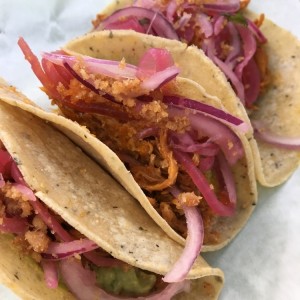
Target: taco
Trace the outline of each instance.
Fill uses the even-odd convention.
[[[63,122],[64,118],[43,111],[37,107],[26,103],[30,100],[2,81],[0,85],[0,197],[1,209],[0,240],[0,280],[24,299],[172,299],[198,299],[199,295],[205,299],[217,299],[223,284],[223,275],[220,270],[209,267],[201,257],[197,258],[186,279],[180,282],[167,284],[162,279],[180,255],[183,249],[179,244],[173,241],[161,230],[128,193],[64,135],[48,123]]]
[[[181,41],[188,45],[195,45],[200,49],[199,56],[207,56],[218,68],[222,74],[216,70],[198,72],[202,67],[203,59],[191,61],[193,74],[189,74],[189,69],[179,63],[182,70],[181,76],[193,79],[207,89],[207,92],[220,98],[227,105],[243,104],[247,109],[241,109],[245,121],[249,116],[255,131],[255,139],[250,141],[253,151],[257,178],[263,186],[276,186],[287,180],[299,164],[299,155],[300,144],[299,140],[300,122],[297,115],[300,105],[298,100],[300,92],[300,88],[296,84],[300,67],[299,56],[300,44],[297,38],[262,15],[257,15],[246,8],[250,1],[182,1],[172,0],[168,1],[152,0],[122,0],[113,2],[98,15],[94,23],[94,30],[133,30],[137,32],[136,39],[146,40],[141,36],[147,34],[164,38]],[[222,86],[229,81],[234,93],[229,86],[227,91],[223,91],[219,86],[220,82],[210,78],[213,72],[223,81]],[[167,46],[174,47],[173,55],[178,56],[176,43],[169,45],[166,41]],[[128,42],[124,41],[117,46],[121,48]],[[109,43],[107,52],[113,49]],[[158,42],[163,47],[164,41]],[[143,52],[143,45],[138,45],[135,49],[141,46]],[[215,91],[209,88],[214,85]],[[128,35],[135,36],[131,31]],[[289,78],[296,78],[292,82]]]
[[[42,67],[24,40],[20,38],[19,45],[32,66],[33,70],[43,84],[43,89],[60,109],[60,113],[86,127],[97,137],[89,142],[83,140],[80,145],[111,173],[140,203],[157,224],[173,239],[184,245],[186,236],[194,236],[196,240],[187,239],[186,249],[197,247],[203,251],[210,251],[222,248],[231,241],[246,223],[255,206],[257,196],[252,153],[245,135],[249,125],[225,110],[219,99],[208,95],[201,86],[188,79],[178,77],[178,68],[174,66],[169,52],[164,49],[153,48],[145,52],[138,67],[126,63],[127,57],[120,61],[101,60],[86,56],[84,52],[68,55],[63,52],[43,53]],[[198,225],[204,230],[204,235],[195,235],[193,227],[189,226],[190,211],[198,218]],[[70,134],[76,137],[86,128],[78,126],[77,132]],[[97,40],[98,46],[106,42],[106,36],[103,41]],[[158,64],[157,56],[162,59]]]

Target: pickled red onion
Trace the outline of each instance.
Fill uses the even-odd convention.
[[[173,266],[171,270],[163,277],[163,281],[171,283],[174,282],[182,282],[186,277],[192,266],[194,262],[197,258],[200,253],[203,244],[204,234],[204,230],[203,221],[197,207],[189,207],[183,205],[182,208],[184,212],[186,219],[188,233],[185,246],[183,251],[180,257]]]
[[[43,258],[47,259],[51,259],[58,260],[67,258],[76,254],[80,254],[88,252],[96,249],[100,247],[97,244],[90,240],[86,238],[83,239],[70,241],[68,242],[51,242],[48,247],[46,251],[43,252]]]
[[[31,203],[36,202],[36,197],[31,189],[23,184],[15,183],[13,183],[12,186],[26,198],[26,199],[31,201]]]
[[[24,218],[19,217],[15,216],[16,217],[3,217],[2,224],[0,224],[0,231],[2,232],[18,234],[23,234],[27,231],[28,227],[28,223],[26,219]]]
[[[232,202],[230,205],[225,205],[220,201],[217,198],[214,192],[212,187],[200,170],[195,166],[191,158],[187,155],[181,152],[174,149],[173,151],[175,159],[182,165],[186,172],[191,178],[194,183],[202,195],[209,206],[215,214],[222,216],[232,216],[235,211],[235,206]]]
[[[10,176],[11,166],[12,160],[13,160],[11,156],[6,150],[2,149],[0,149],[0,172],[4,177],[9,174]]]
[[[42,260],[41,263],[42,268],[43,268],[45,280],[47,287],[51,289],[54,289],[58,287],[58,267],[56,262],[52,261],[50,261]]]
[[[211,1],[202,4],[204,8],[208,10],[213,12],[224,13],[232,13],[237,12],[240,8],[240,1],[238,0],[231,0],[227,1],[221,0],[222,1],[219,0],[215,1],[213,2],[215,3],[211,3]]]
[[[30,202],[34,209],[36,214],[40,215],[40,216],[46,224],[52,231],[58,235],[58,237],[64,241],[72,241],[73,239],[70,235],[61,225],[56,219],[48,210],[39,200],[35,201],[30,201]]]
[[[253,119],[252,124],[255,130],[255,136],[259,139],[267,143],[278,146],[279,147],[285,149],[296,150],[300,150],[300,137],[293,137],[281,136],[271,132],[266,125],[263,124],[263,122],[254,120]]]
[[[199,112],[207,114],[218,120],[237,127],[241,132],[247,132],[250,128],[250,127],[247,123],[242,120],[223,110],[219,109],[207,104],[191,99],[175,96],[164,96],[163,98],[163,102],[167,104],[173,104],[181,107],[193,109]]]
[[[4,187],[5,185],[5,181],[3,177],[2,173],[0,173],[0,188]]]
[[[235,186],[235,182],[232,171],[231,170],[225,158],[222,154],[223,153],[219,153],[218,156],[217,156],[220,169],[220,170],[222,174],[226,189],[228,193],[230,203],[231,203],[235,206],[236,206],[237,198]]]
[[[173,26],[163,14],[157,11],[145,8],[130,6],[132,7],[127,7],[116,11],[111,15],[105,19],[101,23],[99,27],[94,30],[99,30],[106,29],[110,24],[120,20],[125,19],[132,16],[135,16],[142,19],[146,19],[151,20],[155,17],[155,19],[152,25],[154,30],[157,35],[162,37],[172,39],[179,40],[178,36]]]

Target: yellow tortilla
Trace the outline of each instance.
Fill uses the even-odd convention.
[[[268,129],[275,134],[290,137],[299,137],[300,127],[299,113],[300,109],[300,95],[299,78],[300,60],[299,56],[300,46],[300,41],[286,30],[278,26],[266,18],[261,28],[268,41],[266,45],[266,50],[269,60],[269,68],[272,77],[272,81],[266,92],[260,96],[258,104],[259,109],[254,111],[249,117],[254,120],[262,120]],[[130,47],[135,40],[139,38],[144,47],[148,47],[149,39],[155,44],[159,43],[171,51],[176,62],[181,68],[181,76],[192,79],[204,87],[209,94],[217,96],[229,111],[234,112],[237,107],[236,115],[246,120],[249,118],[245,110],[241,105],[234,92],[220,70],[211,62],[210,66],[205,60],[203,51],[198,49],[198,54],[190,55],[190,60],[185,60],[180,56],[185,45],[177,46],[176,41],[168,42],[152,36],[148,39],[141,34],[126,32],[116,48],[112,48],[110,44],[105,44],[105,48],[116,49]],[[253,153],[257,180],[264,186],[272,187],[280,184],[287,180],[292,173],[297,169],[300,163],[300,152],[279,148],[252,138],[248,134]],[[117,10],[133,4],[133,0],[113,0],[100,14],[108,16]],[[246,9],[245,15],[254,21],[258,15]]]
[[[61,117],[44,111],[24,102],[30,102],[26,97],[1,81],[0,86],[0,139],[8,151],[19,164],[19,168],[26,182],[35,193],[38,198],[76,229],[115,257],[131,265],[159,274],[166,274],[183,251],[183,247],[169,238],[144,211],[137,201],[133,198],[115,181],[66,137],[49,123],[54,121],[70,124],[75,127],[74,132],[80,127]],[[37,263],[16,249],[11,242],[13,236],[5,234],[0,234],[0,280],[25,299],[75,299],[63,286],[51,291],[45,287],[42,270]],[[217,299],[223,284],[223,274],[221,270],[212,268],[199,256],[187,277],[193,280],[191,294],[201,292],[204,299]],[[89,134],[86,130],[82,129],[83,134]],[[185,296],[178,295],[179,300]]]

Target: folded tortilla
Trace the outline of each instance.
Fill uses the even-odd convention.
[[[55,123],[58,128],[62,128],[76,140],[81,138],[81,133],[84,139],[93,139],[85,136],[86,131],[80,129],[79,135],[75,137],[75,133],[79,126],[74,127],[74,123],[51,113],[47,113],[35,106],[23,95],[1,80],[0,87],[0,139],[6,149],[17,163],[22,176],[28,186],[43,205],[59,216],[73,228],[92,241],[112,256],[132,266],[157,274],[165,275],[180,255],[183,249],[180,245],[171,240],[152,219],[145,214],[143,208],[128,193],[64,135],[48,123]],[[0,280],[24,299],[76,299],[63,282],[55,289],[50,289],[46,287],[42,270],[40,265],[28,255],[19,250],[12,241],[16,238],[12,234],[0,233]],[[188,276],[192,281],[188,299],[198,299],[199,295],[205,299],[217,299],[223,284],[223,275],[221,270],[212,268],[199,256]],[[178,295],[173,299],[186,299],[186,294],[182,293]]]
[[[256,185],[253,160],[251,150],[247,139],[243,133],[235,132],[241,142],[245,156],[233,166],[232,170],[234,179],[234,183],[237,193],[237,204],[236,213],[230,217],[214,217],[206,232],[208,238],[202,249],[204,251],[211,251],[219,249],[228,244],[244,226],[253,211],[256,204],[257,196]],[[73,139],[105,168],[139,201],[146,211],[165,232],[173,239],[182,244],[186,242],[158,212],[152,205],[145,193],[120,159],[113,151],[99,140],[89,133],[84,133],[86,129],[73,123],[53,121],[61,126],[67,135]],[[126,38],[125,48],[118,45],[108,32],[97,32],[78,39],[67,45],[63,50],[76,56],[83,55],[87,55],[99,58],[120,60],[124,57],[126,62],[137,64],[137,60],[142,54],[141,48],[135,48],[135,34],[128,36],[129,40]],[[216,108],[226,110],[221,102],[218,98],[210,96],[202,87],[193,81],[185,78],[176,78],[176,88],[171,92],[179,96],[193,99],[211,105]],[[101,115],[95,116],[95,120],[89,122],[89,117],[93,118],[92,113],[79,113],[56,99],[52,99],[59,106],[62,112],[66,116],[87,127],[93,132],[93,127],[100,126],[96,119],[101,117]],[[177,55],[181,57],[188,63],[191,59],[189,54],[194,52],[184,52]],[[147,48],[152,42],[152,38],[145,36],[149,41],[148,45],[138,38],[136,42],[141,43]],[[228,111],[234,115],[240,112],[236,107]],[[115,45],[110,48],[102,47],[103,44]],[[158,44],[151,44],[155,47],[161,46],[158,39]],[[178,47],[186,47],[182,44],[178,43]],[[163,40],[168,43],[173,41]],[[114,51],[110,51],[113,47]],[[131,51],[135,49],[138,51]]]
[[[202,50],[198,51],[189,62],[179,56],[184,50],[184,45],[180,46],[176,41],[169,42],[152,36],[148,38],[138,33],[120,31],[120,35],[114,33],[115,39],[114,46],[109,43],[102,50],[107,53],[114,52],[115,47],[125,48],[131,46],[133,42],[135,46],[135,54],[146,47],[151,41],[151,45],[156,44],[167,47],[172,53],[175,60],[181,68],[181,76],[194,80],[204,87],[209,94],[219,97],[227,108],[239,106],[239,114],[245,120],[249,119],[257,121],[263,121],[264,126],[275,135],[292,138],[299,138],[300,122],[298,117],[300,88],[296,83],[299,77],[300,62],[299,57],[300,43],[298,39],[286,30],[278,26],[268,19],[264,19],[261,29],[268,41],[264,47],[269,62],[268,66],[271,77],[271,82],[264,93],[260,95],[259,100],[255,104],[259,108],[252,111],[249,117],[221,71],[214,63],[209,64]],[[299,151],[280,147],[264,142],[258,138],[254,140],[249,134],[249,138],[253,153],[257,180],[264,186],[270,187],[279,185],[288,179],[298,167],[300,162],[300,156]],[[138,1],[126,0],[114,1],[99,14],[103,17],[109,16],[117,10],[129,6]],[[247,9],[243,12],[251,21],[256,19],[260,16]],[[72,50],[77,51],[78,49],[72,49],[73,45],[71,42],[70,46]]]

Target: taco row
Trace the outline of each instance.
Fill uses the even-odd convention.
[[[104,256],[131,264],[135,278],[137,273],[149,284],[151,275],[155,283],[147,292],[135,293],[136,286],[129,291],[118,283],[119,291],[99,290],[99,286],[91,288],[92,293],[106,293],[104,299],[119,293],[123,296],[147,297],[152,298],[179,293],[189,284],[183,279],[192,278],[191,300],[197,288],[207,297],[217,297],[222,284],[222,274],[213,269],[208,269],[198,256],[200,251],[210,251],[220,249],[230,242],[246,223],[257,203],[256,178],[265,186],[275,186],[287,179],[300,162],[296,139],[298,124],[291,116],[295,111],[297,91],[281,73],[294,74],[299,64],[295,54],[300,45],[295,38],[268,20],[258,19],[255,23],[251,21],[257,17],[247,10],[241,10],[240,4],[220,5],[208,4],[196,8],[197,2],[165,4],[159,1],[117,1],[101,13],[95,22],[93,31],[70,42],[59,51],[43,53],[40,62],[23,39],[18,40],[20,47],[53,104],[58,106],[61,117],[21,104],[22,108],[49,121],[109,172],[132,195],[131,202],[139,202],[148,215],[168,237],[185,246],[172,251],[162,250],[160,254],[145,254],[142,264],[134,262],[121,254],[110,253],[105,246],[108,239],[98,241],[97,235],[89,236],[90,228],[83,232],[77,219],[78,226],[66,219],[66,226],[78,231],[107,252]],[[83,268],[82,272],[92,271],[94,277],[98,272],[84,253],[80,262],[71,259],[56,263],[61,266],[66,262]],[[194,21],[201,22],[191,29],[194,35],[191,40],[186,37]],[[155,260],[157,255],[162,259],[163,267],[149,260],[150,256]],[[158,236],[151,229],[147,244]],[[122,230],[117,237],[118,241],[129,237]],[[59,204],[55,209],[45,201],[54,212],[62,215]],[[175,257],[166,264],[165,257],[174,252]],[[286,56],[292,59],[289,68],[284,63]],[[289,41],[294,47],[277,47]],[[7,99],[15,99],[14,92],[10,91]],[[119,283],[122,276],[113,272]],[[173,29],[181,22],[181,31]],[[30,223],[30,232],[38,230]],[[290,100],[288,104],[282,100],[283,96]],[[52,242],[57,243],[56,237],[51,236]],[[240,51],[233,54],[235,45]],[[292,125],[285,118],[289,114]],[[187,18],[185,9],[192,13]],[[223,53],[217,52],[221,44]],[[109,229],[119,229],[115,224]],[[267,56],[271,64],[267,68]],[[76,297],[81,298],[69,287]],[[166,236],[166,243],[172,243]],[[269,134],[271,128],[275,134]]]

